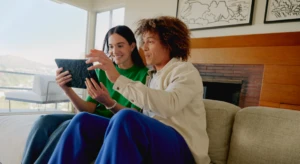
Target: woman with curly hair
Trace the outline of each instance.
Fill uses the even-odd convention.
[[[97,154],[95,163],[105,164],[112,163],[171,163],[186,164],[195,163],[208,164],[210,161],[208,154],[208,136],[206,130],[206,116],[202,97],[203,93],[202,80],[197,69],[191,63],[186,62],[190,52],[189,48],[190,44],[190,33],[185,24],[177,18],[171,17],[164,16],[151,19],[143,19],[138,22],[138,27],[135,33],[141,37],[142,46],[147,64],[153,66],[153,70],[149,71],[150,78],[146,86],[139,82],[133,81],[121,75],[105,61],[106,56],[99,53],[92,53],[88,55],[90,62],[99,61],[100,64],[89,69],[99,68],[106,72],[108,79],[114,84],[113,89],[139,107],[143,109],[142,113],[127,109],[111,109],[115,114],[110,120],[86,113],[81,113],[74,118],[62,136],[50,160],[50,163],[89,163],[94,159],[90,156]]]

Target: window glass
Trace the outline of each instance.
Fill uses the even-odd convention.
[[[106,11],[106,12],[97,13],[96,31],[95,42],[95,49],[103,50],[102,49],[103,45],[103,41],[106,33],[110,28],[110,11]]]
[[[8,110],[8,101],[4,101],[4,92],[15,91],[32,88],[33,82],[33,78],[32,74],[45,74],[54,75],[57,68],[54,58],[81,58],[85,53],[86,33],[87,15],[87,11],[78,8],[64,3],[60,4],[49,0],[1,0],[0,11],[0,110]],[[12,101],[11,104],[12,108],[22,109],[31,107],[23,103]]]
[[[115,9],[103,12],[97,13],[96,31],[95,42],[95,48],[101,50],[103,49],[103,42],[105,35],[109,29],[115,26],[124,24],[124,18],[125,8],[117,8],[119,9]]]
[[[117,9],[114,9],[112,12],[112,27],[119,25],[124,25],[124,18],[125,8],[121,8]]]

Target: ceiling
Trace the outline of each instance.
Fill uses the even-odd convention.
[[[125,0],[50,0],[59,3],[64,3],[89,11],[100,11],[106,9],[115,8],[125,4]]]

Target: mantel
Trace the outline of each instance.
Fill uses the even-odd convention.
[[[208,78],[203,77],[202,80],[204,82],[211,82],[222,83],[237,84],[241,84],[244,82],[241,80],[236,80],[226,79],[222,79]]]

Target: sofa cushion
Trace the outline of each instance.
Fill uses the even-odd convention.
[[[235,119],[231,141],[230,150],[228,161],[228,164],[298,164],[300,160],[300,112],[286,109],[281,109],[265,107],[248,107],[237,112]]]
[[[0,163],[5,164],[14,164],[21,163],[21,161],[23,153],[27,138],[27,137],[35,120],[40,116],[36,114],[37,115],[16,115],[0,116]]]
[[[230,138],[235,114],[240,108],[232,104],[227,103],[225,102],[213,100],[209,100],[205,99],[204,102],[206,111],[207,125],[207,131],[209,138],[209,155],[211,159],[211,162],[217,164],[225,164],[227,160]]]

